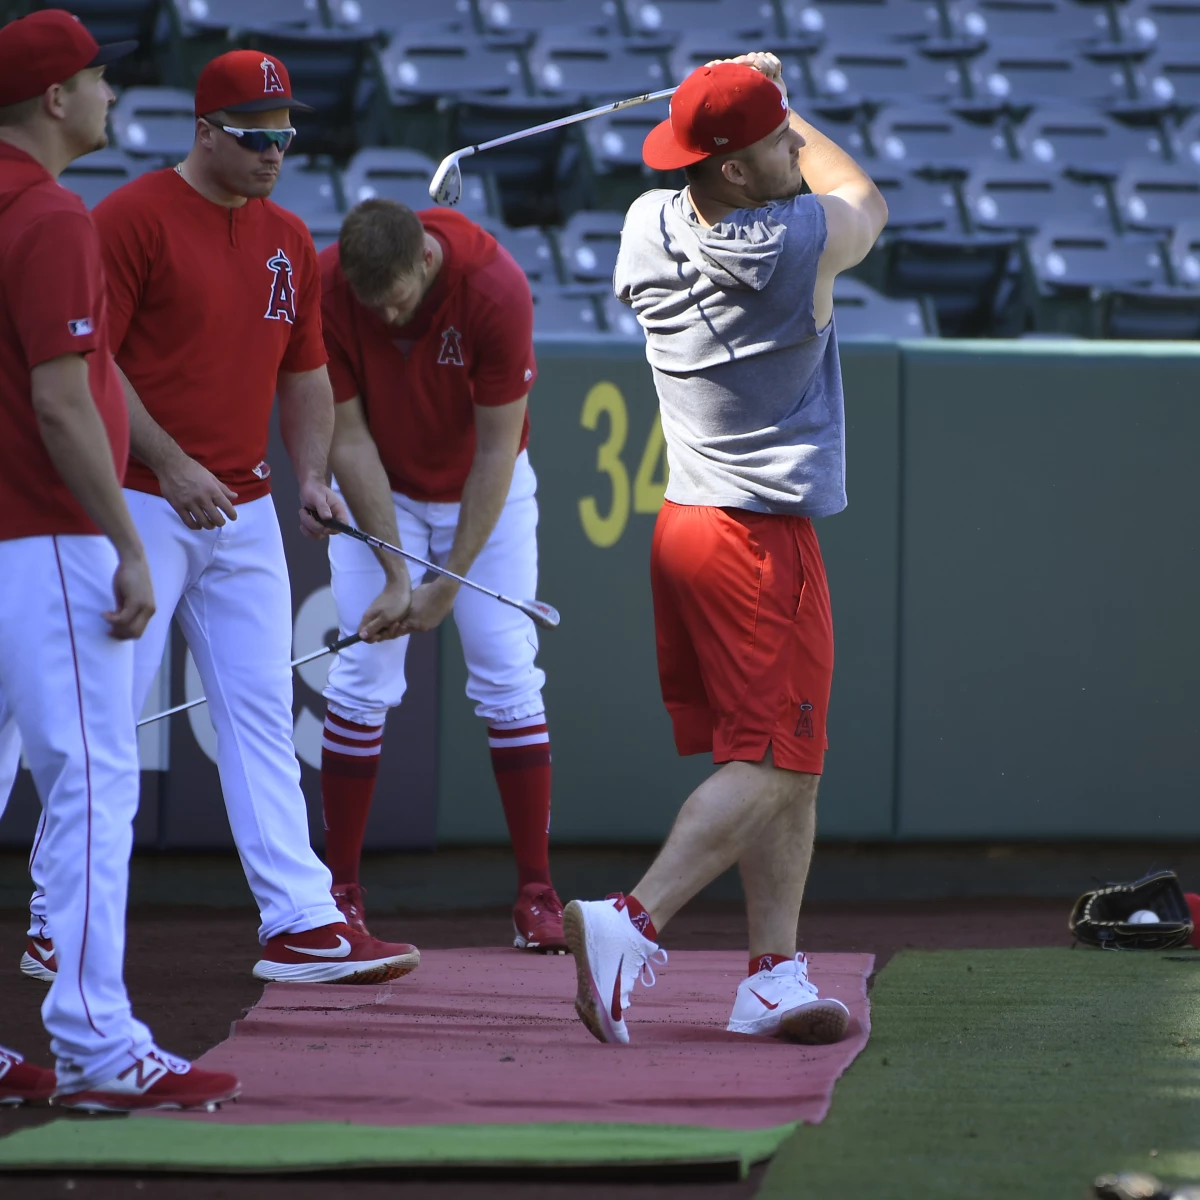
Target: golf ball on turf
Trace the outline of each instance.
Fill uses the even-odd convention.
[[[1160,918],[1153,910],[1144,909],[1134,911],[1126,920],[1130,924],[1145,924],[1160,923]]]

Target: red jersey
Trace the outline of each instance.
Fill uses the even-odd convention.
[[[102,242],[109,292],[110,334],[117,363],[126,374],[150,415],[184,450],[235,492],[239,505],[268,494],[266,455],[270,414],[280,371],[301,372],[319,368],[326,360],[320,325],[319,270],[311,237],[303,221],[268,200],[254,199],[230,209],[207,200],[171,169],[148,173],[112,193],[93,211]],[[159,495],[156,474],[134,457],[130,459],[126,486]]]
[[[341,270],[336,243],[321,252],[323,326],[335,401],[361,397],[370,429],[393,490],[423,502],[458,502],[475,453],[474,405],[499,406],[519,400],[529,392],[537,375],[532,343],[533,309],[527,278],[509,254],[487,232],[457,212],[433,208],[418,214],[427,232],[438,240],[444,256],[437,278],[416,312],[404,326],[389,326],[356,300]],[[527,416],[519,448],[528,445]]]
[[[124,473],[128,450],[128,415],[124,392],[109,352],[104,279],[98,233],[81,200],[61,186],[31,155],[0,141],[0,540],[59,534],[97,534],[101,533],[64,483],[45,448],[32,404],[31,369],[65,354],[86,354],[91,394],[107,432],[119,479]]]

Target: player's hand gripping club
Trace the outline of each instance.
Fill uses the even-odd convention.
[[[310,477],[300,483],[299,492],[300,506],[300,528],[304,535],[315,540],[329,536],[329,529],[324,523],[332,518],[344,522],[350,521],[350,514],[343,501],[323,480]]]

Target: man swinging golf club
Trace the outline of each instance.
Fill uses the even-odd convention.
[[[796,946],[798,916],[812,848],[833,658],[830,602],[812,520],[845,508],[843,399],[832,307],[833,278],[865,257],[887,221],[886,203],[870,179],[845,152],[789,109],[778,58],[755,53],[698,69],[676,90],[669,119],[650,132],[642,152],[649,167],[686,170],[686,188],[643,194],[627,214],[615,274],[617,297],[633,308],[646,334],[668,450],[670,481],[654,535],[651,564],[660,681],[680,754],[711,752],[719,769],[688,798],[660,855],[630,895],[567,905],[563,927],[579,973],[576,1008],[587,1029],[604,1042],[629,1041],[624,1015],[636,979],[667,960],[656,939],[679,908],[730,865],[738,863],[748,906],[750,964],[735,999],[728,1030],[822,1044],[842,1038],[849,1014],[838,1000],[819,997]]]

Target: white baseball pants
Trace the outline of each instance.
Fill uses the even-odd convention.
[[[217,763],[232,834],[261,918],[259,940],[342,921],[330,895],[331,875],[310,846],[306,805],[300,786],[300,769],[292,741],[291,594],[284,551],[273,501],[269,496],[237,506],[238,519],[215,530],[190,530],[163,498],[127,489],[124,495],[147,551],[158,609],[135,649],[134,713],[141,712],[164,652],[173,614],[178,619],[200,674],[217,740]],[[30,864],[39,891],[39,852]]]
[[[489,721],[511,721],[545,712],[541,691],[546,676],[535,664],[538,645],[536,626],[520,611],[466,587],[460,589],[452,609],[468,669],[467,696],[476,702],[475,714]],[[494,531],[469,571],[470,579],[515,598],[529,599],[537,596],[537,480],[525,451],[517,459],[509,494]],[[399,705],[407,688],[403,669],[409,637],[368,645],[358,643],[333,658],[324,695],[333,713],[363,725],[383,725],[388,708]],[[363,543],[343,535],[329,538],[331,581],[342,637],[357,631],[365,610],[384,587],[384,573],[373,552]],[[459,515],[458,503],[423,503],[393,492],[396,517],[403,549],[440,565],[444,564],[452,546]],[[423,579],[424,569],[409,561],[408,568],[414,587]]]
[[[53,927],[59,971],[42,1006],[43,1021],[52,1039],[60,1090],[73,1091],[103,1083],[154,1048],[149,1030],[133,1017],[123,981],[126,905],[133,822],[139,798],[139,773],[133,699],[134,643],[112,639],[101,613],[113,607],[112,579],[118,560],[110,542],[99,536],[46,536],[0,541],[0,706],[15,718],[44,811],[44,828],[37,855],[47,914]]]

